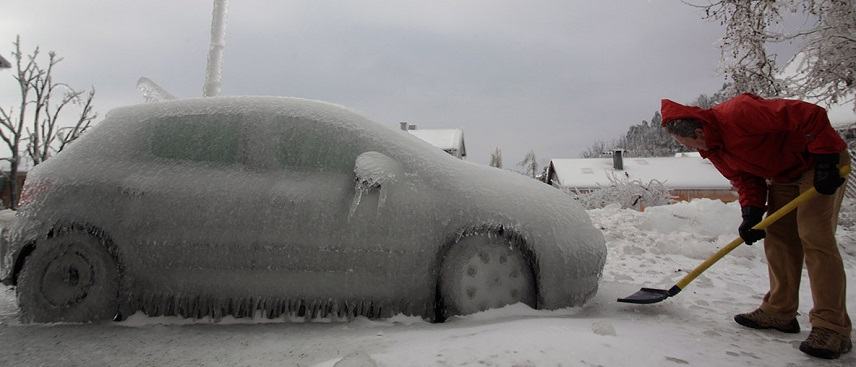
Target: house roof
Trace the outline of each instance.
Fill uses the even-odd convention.
[[[846,121],[839,121],[832,123],[832,127],[837,130],[841,130],[850,129],[856,128],[856,119],[852,120]]]
[[[638,180],[645,184],[653,180],[657,180],[663,183],[666,187],[674,189],[731,189],[731,183],[720,174],[710,162],[699,157],[694,157],[690,155],[681,157],[672,157],[640,158],[627,157],[623,158],[623,164],[624,170],[614,170],[612,158],[568,159],[552,159],[551,164],[551,183],[568,187],[586,188],[611,185],[610,177],[622,178],[623,176],[631,180]]]
[[[460,151],[462,155],[466,155],[466,151],[464,143],[463,129],[418,129],[416,130],[408,130],[408,132],[422,140],[427,142],[444,150],[448,150],[455,149]]]

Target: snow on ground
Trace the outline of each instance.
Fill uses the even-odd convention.
[[[617,304],[616,299],[633,293],[641,287],[668,288],[702,260],[733,239],[739,220],[739,206],[706,200],[698,201],[648,209],[643,213],[611,207],[588,211],[594,222],[605,233],[609,253],[599,294],[584,307],[551,311],[533,310],[520,304],[451,320],[444,324],[430,324],[418,318],[400,316],[383,320],[356,319],[350,322],[327,320],[296,322],[225,319],[218,323],[205,319],[150,318],[137,314],[125,322],[90,325],[19,325],[13,289],[0,287],[0,366],[221,366],[654,366],[856,366],[856,352],[835,361],[816,360],[798,351],[797,345],[808,335],[811,298],[804,278],[799,319],[804,331],[797,335],[741,328],[731,320],[733,314],[755,309],[767,287],[767,272],[761,246],[741,246],[706,272],[675,297],[654,305]],[[842,226],[838,232],[850,284],[856,284],[856,230]],[[847,298],[850,314],[856,316],[856,291],[852,289]]]

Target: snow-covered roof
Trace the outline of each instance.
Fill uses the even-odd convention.
[[[679,158],[683,157],[694,158],[701,158],[701,156],[699,152],[681,152],[679,153],[675,153],[674,157]]]
[[[610,179],[614,174],[616,178],[626,177],[631,180],[638,180],[646,184],[653,179],[661,182],[667,187],[677,189],[728,189],[732,187],[729,181],[722,176],[710,162],[699,157],[687,157],[673,157],[639,158],[627,157],[623,158],[623,170],[614,170],[612,158],[568,159],[552,159],[551,165],[554,172],[553,183],[563,186],[582,188],[604,186],[611,185]]]
[[[409,133],[433,145],[445,150],[448,149],[459,149],[463,141],[463,133],[462,129],[422,129],[418,130],[408,130]]]
[[[844,120],[832,122],[831,124],[833,128],[838,130],[849,129],[856,127],[856,118],[855,118],[851,120]]]
[[[422,140],[427,142],[444,150],[452,150],[452,149],[460,151],[462,156],[466,156],[466,151],[464,143],[463,129],[417,129],[415,130],[406,130],[411,134]]]

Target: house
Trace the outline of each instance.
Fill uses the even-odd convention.
[[[1,56],[0,57],[0,69],[11,68],[11,63],[10,63],[5,59]]]
[[[838,122],[831,125],[838,132],[847,143],[851,149],[856,148],[856,122],[848,122],[850,123],[842,122]]]
[[[717,199],[728,202],[737,200],[737,194],[728,180],[723,177],[709,161],[702,159],[698,153],[679,153],[674,157],[623,157],[623,150],[616,150],[609,158],[563,159],[552,159],[547,169],[546,182],[554,186],[570,188],[579,192],[586,192],[612,185],[612,180],[619,179],[637,180],[646,185],[653,180],[661,182],[677,200],[689,200],[697,198]]]
[[[856,162],[856,122],[839,122],[833,123],[833,127],[844,139],[848,146],[849,153],[851,157],[851,162]],[[849,198],[856,198],[856,172],[851,171],[846,186],[845,196]]]
[[[400,124],[401,129],[420,139],[440,148],[449,154],[460,159],[465,159],[467,154],[464,142],[464,135],[462,129],[417,129],[415,125],[402,122]]]
[[[4,208],[8,208],[11,202],[11,187],[9,177],[10,171],[9,162],[4,160],[5,161],[0,162],[0,171],[2,171],[2,175],[0,175],[0,209]],[[30,161],[24,158],[18,167],[17,176],[17,195],[20,197],[27,174],[30,169],[32,169],[32,165]]]
[[[4,170],[4,175],[0,179],[0,202],[0,208],[8,208],[11,202],[11,185],[8,184],[10,180],[5,176],[9,174]],[[18,197],[20,197],[27,174],[27,171],[19,171],[17,174],[17,193]]]

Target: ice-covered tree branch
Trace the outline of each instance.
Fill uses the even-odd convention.
[[[817,102],[829,105],[839,103],[853,103],[855,111],[856,76],[856,0],[720,0],[704,4],[684,3],[704,11],[703,19],[717,21],[725,27],[721,40],[722,70],[732,82],[732,93],[751,92],[770,97],[812,98]],[[782,66],[775,64],[776,55],[769,53],[769,45],[784,42],[799,42],[801,47],[786,65]],[[802,28],[788,31],[778,30],[783,24],[783,14],[803,15],[808,25]],[[795,65],[797,69],[784,73],[787,65]]]
[[[63,60],[54,53],[49,51],[47,65],[39,66],[40,48],[36,47],[28,56],[21,51],[20,37],[16,37],[13,55],[16,71],[13,75],[19,90],[19,99],[17,109],[0,107],[0,137],[9,150],[9,157],[4,157],[9,163],[8,173],[4,172],[11,189],[11,209],[16,207],[18,195],[17,178],[23,151],[32,160],[34,165],[42,162],[63,149],[71,141],[78,137],[90,124],[96,115],[93,111],[94,88],[88,92],[75,90],[67,84],[55,81],[53,76],[56,65]],[[78,119],[69,127],[63,127],[61,119],[72,106],[80,108]]]

